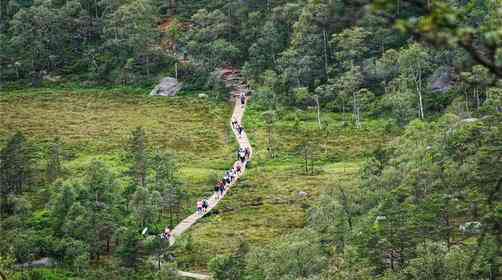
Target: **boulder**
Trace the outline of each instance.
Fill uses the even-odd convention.
[[[182,84],[178,82],[175,78],[169,77],[167,77],[162,79],[158,85],[151,91],[150,95],[153,96],[176,96],[177,92],[182,88]]]
[[[439,67],[433,74],[431,78],[430,85],[432,91],[435,92],[447,92],[454,84],[455,78],[454,69],[450,67]]]

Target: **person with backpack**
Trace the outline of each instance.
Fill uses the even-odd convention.
[[[207,199],[203,199],[202,204],[203,212],[207,212],[207,210],[209,206]]]
[[[245,154],[244,150],[241,150],[239,153],[239,158],[242,163],[246,162],[245,161]]]
[[[243,134],[244,128],[241,126],[239,126],[238,129],[239,137],[242,137],[242,132]]]
[[[241,103],[241,107],[242,107],[244,106],[246,102],[246,98],[244,94],[241,93],[240,98]]]
[[[231,181],[234,181],[236,177],[237,174],[236,173],[234,167],[232,167],[232,170],[231,168],[230,173]]]
[[[166,227],[163,234],[162,234],[161,238],[166,239],[164,240],[169,240],[171,236],[171,229],[170,231],[169,227]]]
[[[223,181],[222,180],[219,188],[220,197],[222,197],[224,193],[225,189],[225,185]]]
[[[203,214],[202,203],[202,201],[200,200],[198,200],[196,205],[197,207],[197,212],[199,215]]]

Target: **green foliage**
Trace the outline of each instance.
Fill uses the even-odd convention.
[[[243,274],[245,267],[245,257],[249,250],[248,246],[246,242],[241,240],[241,242],[237,251],[234,255],[228,256],[217,256],[211,259],[208,263],[208,270],[213,274],[214,279],[221,280],[225,279],[234,280],[242,279]]]
[[[319,254],[322,250],[314,232],[308,231],[301,231],[289,235],[283,239],[275,241],[267,249],[255,249],[250,252],[247,262],[248,274],[252,279],[290,279],[307,278],[320,273],[322,269],[326,267],[327,263],[326,256]]]
[[[1,211],[0,215],[3,217],[12,213],[16,206],[12,196],[18,195],[25,191],[29,183],[31,183],[33,170],[33,156],[25,137],[21,132],[16,132],[7,142],[6,146],[0,151],[0,179]]]
[[[63,77],[70,80],[76,74],[79,78],[106,83],[119,83],[128,84],[154,80],[163,69],[161,67],[172,67],[165,53],[155,50],[160,41],[160,32],[157,27],[158,15],[152,0],[91,2],[80,0],[71,1],[37,1],[9,9],[10,13],[2,14],[2,39],[5,43],[0,51],[0,65],[8,70],[0,74],[0,80],[28,82],[32,85],[38,85],[44,80],[57,82]]]
[[[0,153],[1,220],[0,267],[12,276],[12,255],[19,263],[50,255],[71,275],[90,279],[117,278],[173,278],[174,264],[155,271],[145,255],[163,252],[163,245],[155,236],[166,226],[171,227],[193,210],[193,199],[209,195],[215,176],[228,166],[227,112],[221,101],[230,94],[212,70],[228,66],[241,66],[253,89],[253,105],[246,110],[246,129],[255,148],[252,170],[215,212],[193,228],[192,235],[175,248],[180,266],[205,270],[207,264],[216,279],[497,279],[501,272],[500,155],[501,70],[500,1],[365,1],[295,1],[237,0],[165,1],[153,0],[115,1],[49,1],[1,1],[0,12],[0,84],[14,87],[78,79],[78,96],[61,92],[47,94],[48,90],[10,93],[0,98],[2,149]],[[146,85],[165,73],[173,73],[175,62],[178,76],[187,83],[186,95],[196,95],[193,89],[210,88],[209,99],[178,98],[163,101],[130,94],[145,91],[126,87],[105,94],[79,89],[94,84]],[[59,270],[34,270],[25,274],[26,278],[53,279]],[[238,240],[242,234],[253,245],[249,253]],[[15,128],[30,137],[30,143],[19,133],[9,138]],[[148,227],[151,236],[139,236],[141,228]],[[164,21],[159,14],[174,16]],[[135,127],[128,140],[126,133]],[[183,63],[177,61],[183,53]]]
[[[137,230],[128,228],[121,228],[117,234],[118,235],[117,239],[120,245],[115,251],[114,254],[119,257],[122,265],[126,267],[133,268],[140,266],[141,262],[141,251],[140,244],[141,236]]]

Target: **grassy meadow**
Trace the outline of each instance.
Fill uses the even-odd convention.
[[[294,230],[303,228],[307,211],[310,205],[314,203],[319,194],[343,183],[354,186],[358,177],[358,172],[365,154],[371,152],[378,146],[393,139],[394,132],[387,129],[390,125],[381,120],[368,120],[360,130],[346,124],[350,117],[332,113],[323,113],[323,124],[329,127],[319,131],[315,112],[303,112],[299,119],[295,112],[284,112],[273,125],[272,143],[275,156],[271,158],[267,148],[269,139],[267,126],[262,116],[263,112],[251,103],[245,114],[244,125],[254,149],[253,159],[245,177],[225,198],[213,213],[193,227],[191,231],[178,243],[175,252],[179,265],[183,268],[195,271],[205,271],[207,263],[213,256],[220,254],[230,254],[236,251],[241,240],[245,240],[252,246],[266,246],[275,239]],[[311,138],[313,152],[308,158],[314,160],[314,172],[306,175],[302,148],[307,136]],[[299,192],[307,192],[307,197],[300,196]]]
[[[114,89],[62,90],[18,91],[0,94],[0,109],[1,115],[0,142],[17,130],[23,132],[37,149],[42,152],[55,137],[60,137],[64,144],[66,160],[64,166],[70,172],[69,176],[78,175],[93,158],[103,159],[118,174],[122,174],[128,169],[120,163],[129,134],[135,127],[142,126],[146,131],[148,148],[175,151],[180,169],[179,173],[189,194],[184,207],[184,214],[190,212],[197,198],[210,194],[214,180],[234,161],[236,144],[228,126],[232,105],[226,102],[202,99],[189,95],[172,98],[149,97],[139,90]],[[267,242],[287,233],[303,227],[306,211],[320,193],[342,182],[351,182],[355,179],[365,153],[372,151],[375,147],[392,139],[392,135],[384,121],[369,120],[358,130],[347,124],[351,117],[332,113],[322,113],[323,129],[318,129],[315,112],[282,112],[272,126],[273,159],[267,150],[269,138],[268,130],[261,111],[251,103],[245,115],[245,126],[254,149],[254,157],[244,179],[234,188],[214,212],[193,227],[175,246],[174,253],[181,268],[193,271],[205,271],[209,259],[218,254],[228,254],[236,250],[241,239],[245,239],[252,245],[266,246]],[[313,174],[305,174],[302,148],[306,140],[310,139],[314,169]],[[301,197],[298,192],[306,192],[307,196]]]

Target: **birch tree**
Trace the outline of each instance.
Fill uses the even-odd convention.
[[[359,66],[352,65],[349,70],[341,75],[337,80],[335,85],[341,100],[343,109],[345,107],[345,103],[347,99],[352,99],[352,118],[354,122],[359,129],[360,125],[360,102],[358,93],[361,86],[362,81],[363,77]]]
[[[427,49],[416,43],[414,43],[401,50],[398,61],[400,66],[400,76],[407,84],[409,88],[413,88],[417,97],[417,101],[418,117],[422,119],[425,117],[425,113],[423,96],[425,89],[425,81],[426,75],[431,69],[431,64],[429,60],[430,55]]]

